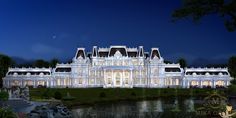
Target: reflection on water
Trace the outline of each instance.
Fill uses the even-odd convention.
[[[194,103],[193,99],[186,99],[184,103],[185,105],[186,112],[194,112]]]
[[[162,103],[160,99],[159,98],[156,102],[156,106],[154,110],[154,111],[159,112],[163,112]]]
[[[80,118],[94,117],[97,118],[144,118],[148,117],[153,118],[164,118],[168,117],[183,118],[196,118],[200,117],[204,118],[201,116],[197,116],[200,115],[196,112],[195,105],[200,103],[197,102],[200,100],[194,100],[190,98],[188,99],[181,100],[179,99],[161,99],[149,101],[136,101],[138,102],[132,101],[124,101],[113,103],[96,104],[96,105],[88,107],[81,107],[73,110],[74,116]]]

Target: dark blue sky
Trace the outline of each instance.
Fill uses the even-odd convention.
[[[11,56],[15,56],[27,59],[49,59],[54,58],[65,59],[69,59],[73,57],[77,47],[85,47],[89,52],[94,44],[100,47],[106,47],[110,45],[125,45],[133,47],[143,45],[147,52],[152,47],[159,47],[162,55],[164,58],[171,59],[182,57],[192,60],[199,58],[218,59],[227,58],[232,55],[236,55],[236,32],[228,32],[225,28],[222,19],[216,16],[211,16],[203,18],[199,24],[195,24],[190,20],[181,20],[176,23],[171,22],[171,13],[181,5],[181,1],[165,0],[80,0],[27,0],[2,0],[0,3],[0,52]]]

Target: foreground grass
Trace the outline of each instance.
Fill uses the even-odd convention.
[[[93,105],[94,103],[103,102],[112,102],[124,100],[144,100],[161,98],[165,97],[169,98],[173,98],[177,96],[185,98],[186,97],[203,97],[213,93],[214,89],[185,89],[177,88],[179,89],[169,88],[135,88],[131,89],[117,88],[113,89],[113,88],[106,89],[100,88],[34,88],[30,89],[30,95],[32,100],[41,101],[39,100],[44,100],[49,98],[53,98],[56,91],[59,91],[62,95],[62,97],[66,96],[68,92],[72,97],[73,95],[74,99],[67,101],[69,100],[63,100],[61,101],[69,107],[72,107],[80,105]],[[227,95],[225,90],[217,90],[218,93],[222,95]]]

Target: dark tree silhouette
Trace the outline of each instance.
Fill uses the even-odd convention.
[[[184,58],[180,58],[179,60],[178,58],[178,63],[180,64],[181,68],[183,68],[187,67],[187,63],[185,59]]]
[[[50,67],[51,67],[55,68],[57,63],[59,63],[59,60],[57,59],[52,59],[50,62]]]
[[[236,0],[183,0],[183,6],[180,8],[175,10],[172,15],[173,21],[184,18],[192,18],[193,21],[199,21],[202,17],[213,14],[216,14],[224,20],[224,23],[228,31],[235,31],[236,29]]]
[[[9,67],[14,65],[14,63],[11,58],[5,55],[1,54],[0,55],[0,87],[2,87],[2,79],[8,71],[8,69]]]
[[[43,67],[48,68],[49,66],[49,62],[45,61],[41,59],[37,60],[36,60],[33,65],[35,66],[33,67],[37,67],[42,68]]]
[[[166,64],[170,64],[173,63],[173,62],[166,60],[164,60],[165,65]]]
[[[232,56],[232,58],[231,56],[228,62],[228,68],[230,73],[232,77],[236,78],[236,56]]]

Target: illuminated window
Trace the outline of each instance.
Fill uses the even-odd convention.
[[[179,85],[179,79],[176,79],[176,85]]]
[[[119,85],[120,85],[120,77],[121,79],[120,73],[117,73],[116,76],[116,84]]]
[[[191,85],[195,86],[198,85],[198,81],[191,81]]]
[[[108,78],[108,84],[111,84],[112,83],[111,78]]]
[[[125,78],[125,84],[128,84],[128,78]]]
[[[79,84],[82,84],[82,78],[79,78]]]
[[[220,80],[218,81],[216,81],[216,85],[220,86],[224,86],[224,81]]]

